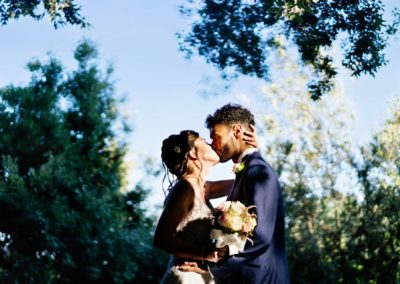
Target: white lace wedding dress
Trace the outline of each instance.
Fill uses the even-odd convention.
[[[210,232],[211,228],[210,215],[211,208],[199,197],[195,190],[195,195],[194,206],[187,216],[181,222],[178,226],[177,230],[180,236],[194,246],[202,246],[210,244]],[[193,262],[193,260],[178,257],[171,255],[166,272],[161,282],[163,284],[174,284],[178,283],[189,284],[215,284],[214,279],[210,273],[205,274],[201,274],[193,272],[183,272],[178,269],[179,264],[185,261],[189,261]],[[197,261],[199,266],[204,266],[201,261]]]

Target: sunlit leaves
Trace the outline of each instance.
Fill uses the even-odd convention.
[[[193,19],[191,30],[180,34],[181,48],[189,55],[197,54],[204,58],[207,62],[217,67],[224,74],[229,73],[233,78],[239,74],[249,75],[268,80],[271,72],[268,60],[275,55],[276,46],[272,43],[277,36],[284,36],[292,42],[299,50],[303,63],[312,66],[315,75],[309,79],[308,87],[312,99],[316,100],[333,89],[337,68],[334,64],[331,51],[340,38],[343,55],[342,65],[351,71],[352,75],[357,76],[364,74],[374,75],[380,67],[387,63],[383,51],[387,44],[389,37],[397,33],[400,21],[400,16],[397,10],[393,11],[394,19],[392,23],[384,18],[384,3],[380,0],[369,0],[351,1],[335,0],[329,1],[305,0],[283,1],[255,1],[229,0],[224,1],[208,0],[187,2],[196,3],[193,7],[180,10]]]
[[[88,22],[86,20],[80,13],[81,7],[75,3],[75,0],[4,0],[0,0],[0,21],[2,25],[6,25],[11,20],[16,20],[22,17],[29,16],[36,20],[39,20],[48,15],[50,21],[56,29],[68,24],[80,26],[82,28],[89,26]]]

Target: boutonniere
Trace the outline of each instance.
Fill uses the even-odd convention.
[[[245,166],[244,162],[240,162],[242,163],[237,163],[233,165],[233,172],[236,174],[240,173],[245,167]]]

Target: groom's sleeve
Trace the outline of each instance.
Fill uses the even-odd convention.
[[[274,232],[280,195],[278,181],[274,172],[269,167],[262,165],[254,165],[249,168],[245,178],[245,184],[244,193],[246,206],[256,205],[257,225],[251,238],[253,242],[247,241],[244,251],[216,264],[210,265],[210,269],[213,275],[218,279],[223,279],[233,273],[237,270],[268,250],[273,239]]]

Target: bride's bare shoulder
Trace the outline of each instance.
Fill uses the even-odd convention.
[[[166,199],[165,204],[166,206],[168,203],[185,202],[190,202],[194,199],[194,195],[195,195],[194,189],[191,184],[187,181],[183,179],[181,179],[176,182],[169,190],[169,192]]]

